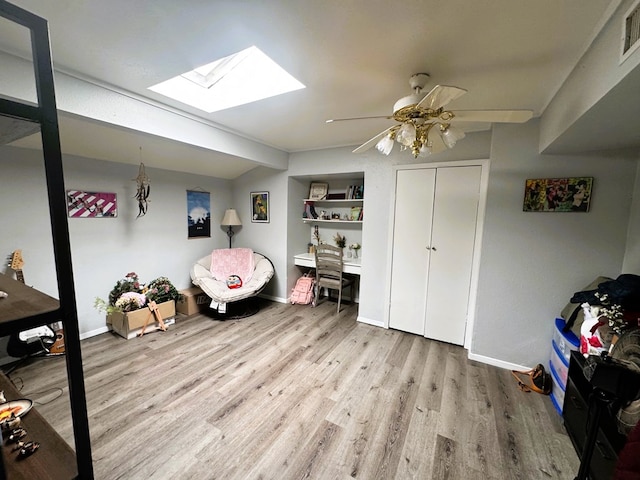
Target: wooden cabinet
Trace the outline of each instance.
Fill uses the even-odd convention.
[[[47,21],[5,1],[0,0],[0,16],[29,29],[30,33],[38,105],[0,98],[0,138],[6,143],[40,130],[51,221],[59,300],[54,299],[5,276],[0,279],[0,289],[8,292],[10,296],[0,301],[0,336],[59,321],[64,326],[66,358],[75,448],[75,460],[72,451],[56,433],[51,431],[35,409],[25,415],[25,424],[42,437],[32,439],[41,443],[40,449],[30,457],[18,462],[11,458],[4,458],[0,465],[5,478],[54,479],[80,478],[93,479],[93,471],[81,352],[67,217],[66,200],[51,56]],[[8,387],[9,399],[12,391]]]
[[[396,170],[394,215],[389,308],[389,327],[458,345],[463,345],[470,306],[471,284],[476,248],[482,165],[468,165],[464,166],[428,168],[424,166],[407,167]]]
[[[581,353],[572,350],[570,361],[567,386],[564,400],[563,415],[565,427],[579,456],[581,456],[586,441],[588,420],[590,412],[589,407],[589,397],[592,391],[592,387],[584,375],[583,370],[585,359]],[[599,428],[590,468],[590,479],[595,480],[607,480],[612,477],[619,452],[623,447],[626,441],[626,437],[617,431],[615,414],[605,409],[601,415]]]

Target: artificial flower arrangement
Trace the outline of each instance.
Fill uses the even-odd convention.
[[[361,249],[361,245],[358,243],[353,243],[349,245],[349,249],[352,250],[354,250],[354,255],[356,259],[358,256],[358,250]]]
[[[346,237],[342,235],[338,232],[337,231],[333,238],[335,242],[338,247],[343,248],[346,246]]]
[[[144,307],[149,302],[154,301],[158,304],[172,300],[178,302],[183,297],[167,277],[159,277],[146,284],[141,283],[138,276],[135,272],[130,272],[122,279],[117,281],[115,285],[109,293],[108,302],[100,298],[96,298],[94,305],[98,310],[105,311],[108,315],[117,312],[125,313],[137,310]]]

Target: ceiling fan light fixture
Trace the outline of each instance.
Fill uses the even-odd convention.
[[[418,156],[424,158],[429,156],[432,154],[432,150],[431,146],[427,141],[420,146]]]
[[[415,126],[411,123],[403,123],[398,132],[396,138],[397,141],[406,147],[412,146],[416,140],[416,130]]]
[[[386,135],[381,139],[380,139],[376,145],[376,147],[381,153],[385,155],[389,155],[392,150],[394,143],[394,141],[391,135]]]
[[[464,139],[465,135],[463,131],[447,124],[443,124],[445,125],[441,125],[440,130],[441,136],[444,143],[449,149],[453,148],[459,140]]]

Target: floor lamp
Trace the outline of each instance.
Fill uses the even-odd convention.
[[[221,226],[225,226],[228,227],[227,232],[229,239],[229,248],[231,248],[232,242],[232,238],[234,234],[233,227],[243,225],[235,209],[226,209],[225,213],[221,222]]]

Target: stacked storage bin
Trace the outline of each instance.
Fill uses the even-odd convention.
[[[565,392],[567,383],[570,355],[571,350],[579,350],[579,339],[572,331],[562,332],[566,322],[561,318],[556,318],[550,358],[550,368],[552,380],[552,384],[551,399],[557,411],[562,414]]]

